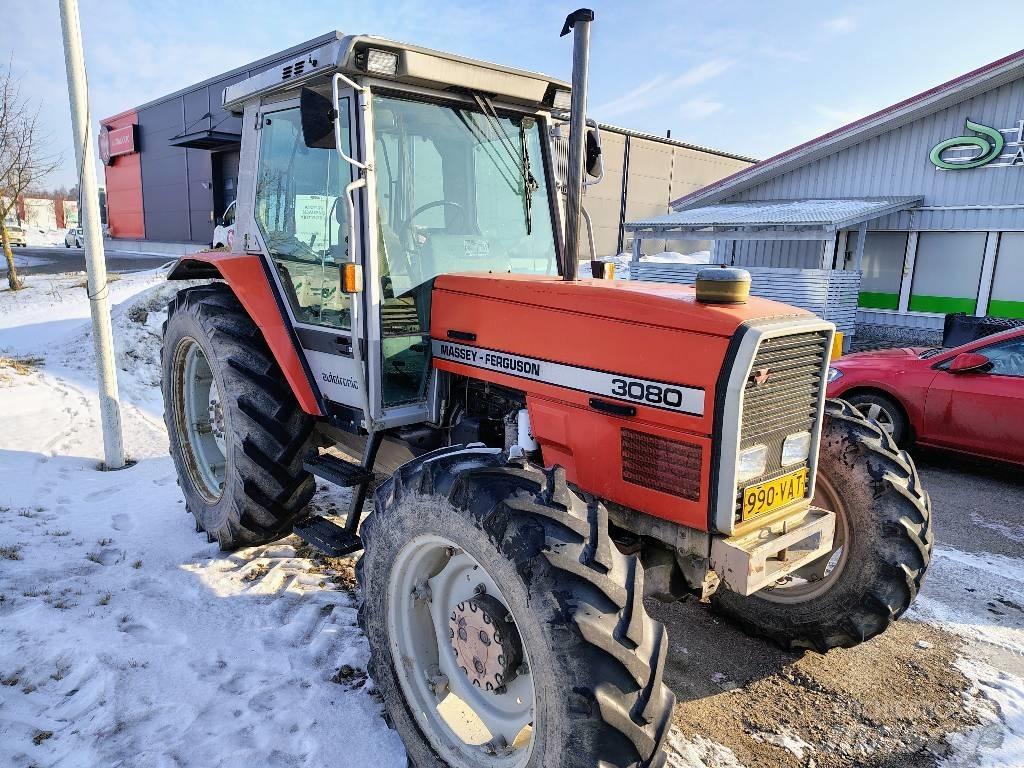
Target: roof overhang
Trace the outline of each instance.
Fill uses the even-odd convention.
[[[924,196],[895,196],[891,197],[754,201],[715,204],[678,211],[659,217],[627,223],[624,228],[640,238],[692,239],[703,240],[828,240],[840,230],[848,229],[888,215],[916,207],[922,202]]]
[[[907,123],[1024,77],[1024,49],[967,73],[776,155],[697,190],[670,203],[672,208],[684,208],[723,200],[790,171],[869,139]]]
[[[241,135],[233,133],[207,130],[202,130],[174,137],[169,140],[169,145],[181,148],[198,149],[214,151],[237,148],[241,142]]]

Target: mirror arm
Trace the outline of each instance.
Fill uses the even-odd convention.
[[[367,170],[367,165],[356,160],[344,153],[341,131],[340,111],[339,88],[339,83],[344,83],[358,92],[363,93],[364,89],[346,76],[340,73],[336,73],[332,81],[333,100],[334,108],[336,113],[334,122],[335,140],[335,147],[340,156],[348,163],[364,170]]]

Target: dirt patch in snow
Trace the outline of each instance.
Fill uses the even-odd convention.
[[[671,642],[666,681],[679,696],[674,719],[677,733],[689,742],[702,738],[726,747],[745,768],[883,766],[887,768],[923,768],[936,765],[951,752],[946,735],[970,729],[979,720],[964,706],[971,684],[955,665],[963,644],[958,637],[935,627],[908,620],[897,622],[883,635],[856,648],[834,650],[825,655],[787,653],[761,641],[746,636],[696,602],[648,608],[668,626]]]

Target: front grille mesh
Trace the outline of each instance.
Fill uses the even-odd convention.
[[[807,462],[781,467],[782,443],[788,434],[813,430],[822,383],[822,371],[827,350],[828,335],[824,332],[812,332],[765,339],[761,344],[755,357],[750,376],[745,385],[740,437],[740,449],[763,443],[768,447],[767,471],[761,476],[745,481],[744,486],[765,482],[804,466]]]
[[[630,429],[623,429],[621,439],[622,461],[622,479],[631,483],[694,501],[700,499],[701,481],[702,451],[701,446],[667,439],[659,436]]]

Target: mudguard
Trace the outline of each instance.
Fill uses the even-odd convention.
[[[323,411],[300,353],[285,311],[275,294],[259,255],[226,251],[201,251],[180,258],[168,274],[168,280],[221,279],[228,285],[261,332],[301,408],[310,415],[321,416]]]

